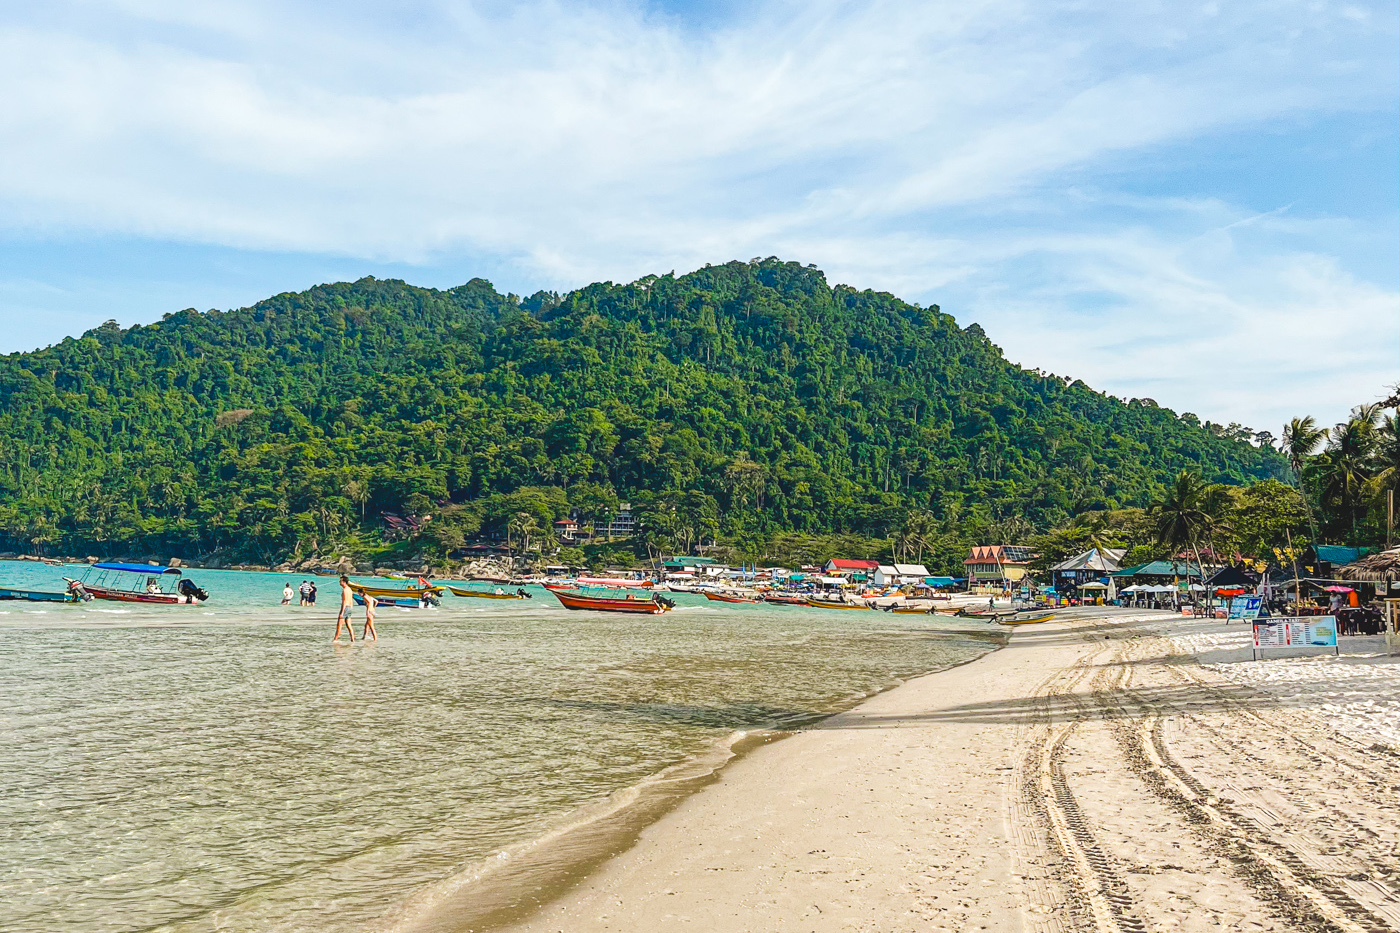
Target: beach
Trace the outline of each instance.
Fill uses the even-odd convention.
[[[698,930],[714,933],[860,931],[1123,931],[1156,930],[1370,931],[1400,928],[1400,824],[1393,809],[1400,786],[1400,756],[1382,731],[1396,701],[1396,658],[1358,657],[1247,662],[1229,676],[1247,626],[1128,610],[1079,610],[1016,632],[1007,647],[958,667],[912,681],[734,762],[568,890],[529,914],[538,893],[521,898],[512,933]],[[438,912],[401,928],[437,931],[476,929]],[[1381,704],[1377,715],[1339,714],[1363,701]]]

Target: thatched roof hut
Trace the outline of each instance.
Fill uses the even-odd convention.
[[[1387,550],[1362,558],[1339,569],[1336,574],[1342,579],[1357,581],[1382,582],[1400,580],[1400,547],[1394,547]]]

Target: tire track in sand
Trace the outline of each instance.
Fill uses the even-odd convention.
[[[1254,820],[1237,812],[1191,773],[1172,753],[1163,735],[1163,704],[1185,713],[1177,706],[1151,701],[1130,686],[1129,648],[1125,644],[1117,653],[1116,675],[1102,670],[1093,695],[1113,718],[1120,751],[1149,791],[1178,813],[1204,843],[1219,854],[1266,905],[1297,930],[1312,933],[1381,933],[1397,929],[1387,918],[1371,911],[1330,879],[1311,868],[1303,855],[1269,834]],[[1136,716],[1120,700],[1124,697],[1136,708]]]
[[[1017,792],[1011,817],[1022,862],[1054,869],[1054,880],[1027,878],[1028,894],[1040,904],[1032,908],[1031,925],[1047,931],[1073,930],[1077,933],[1145,933],[1148,929],[1116,861],[1099,842],[1071,789],[1064,762],[1067,742],[1089,710],[1075,692],[1108,646],[1102,645],[1049,677],[1035,690],[1036,704],[1030,720],[1028,748],[1017,763],[1013,779]],[[1068,699],[1079,713],[1067,723],[1053,723],[1050,700]],[[1054,887],[1063,887],[1065,916],[1055,915]],[[1050,858],[1043,862],[1037,857],[1043,852]]]

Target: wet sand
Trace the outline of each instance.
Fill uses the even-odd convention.
[[[1364,931],[1400,929],[1400,818],[1400,759],[1389,747],[1336,732],[1311,713],[1202,667],[1167,635],[1187,624],[1156,613],[1099,611],[1018,631],[1008,647],[967,665],[912,681],[788,739],[757,750],[723,770],[717,781],[682,802],[569,891],[511,929],[512,933],[696,930],[711,933],[824,933],[828,931],[1128,931],[1149,930]]]

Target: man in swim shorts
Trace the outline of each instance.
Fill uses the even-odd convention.
[[[351,616],[354,592],[346,575],[340,575],[341,604],[337,619],[337,624],[333,644],[339,643],[339,637],[342,624],[346,630],[350,643],[354,642],[353,630]],[[368,605],[372,597],[366,595],[366,604]]]

